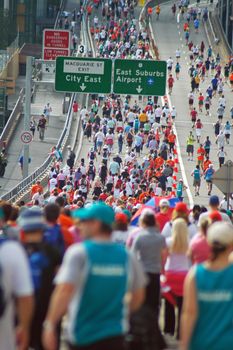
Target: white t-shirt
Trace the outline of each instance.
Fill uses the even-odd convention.
[[[53,178],[49,180],[49,190],[51,191],[55,189],[57,184],[57,179],[55,178]]]
[[[1,350],[15,350],[16,348],[15,342],[14,321],[14,301],[12,296],[19,297],[29,296],[33,294],[33,289],[30,272],[26,255],[22,247],[17,242],[9,241],[1,244],[0,249],[0,262],[3,273],[4,292],[8,301],[4,315],[0,320],[0,346]]]
[[[131,112],[129,112],[127,116],[128,120],[128,122],[133,123],[136,117],[135,113]]]
[[[103,132],[99,131],[100,132],[97,132],[95,136],[96,136],[97,143],[98,142],[104,142],[105,137]]]

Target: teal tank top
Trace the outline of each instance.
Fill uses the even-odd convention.
[[[75,345],[85,346],[110,337],[123,335],[127,329],[127,309],[124,301],[124,297],[128,289],[129,265],[129,256],[125,247],[111,243],[106,244],[97,243],[90,241],[83,242],[87,256],[88,264],[86,275],[86,281],[82,293],[74,326]]]
[[[223,270],[215,271],[208,270],[204,265],[197,265],[195,279],[196,283],[198,307],[199,313],[190,345],[189,350],[228,350],[233,349],[233,264]]]

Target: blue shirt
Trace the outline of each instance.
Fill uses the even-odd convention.
[[[233,264],[224,269],[216,271],[210,270],[203,265],[197,265],[196,270],[195,279],[197,292],[198,316],[191,341],[189,350],[230,350],[233,346],[233,268]]]

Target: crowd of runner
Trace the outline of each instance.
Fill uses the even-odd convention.
[[[45,196],[45,190],[39,181],[32,187],[30,209],[22,200],[18,206],[0,202],[0,222],[1,228],[0,251],[0,343],[3,350],[21,349],[48,350],[57,350],[63,338],[62,319],[68,313],[65,336],[70,350],[124,350],[126,343],[129,350],[166,349],[170,338],[181,339],[181,350],[229,350],[233,340],[232,324],[233,304],[232,266],[233,236],[232,213],[225,198],[221,201],[212,191],[213,165],[209,159],[211,142],[208,138],[201,144],[201,122],[198,118],[209,96],[209,101],[219,93],[219,109],[226,102],[218,87],[223,83],[217,68],[219,64],[209,51],[193,45],[189,48],[192,53],[190,73],[193,88],[188,97],[193,127],[195,134],[191,131],[187,139],[187,151],[190,162],[194,159],[194,142],[198,143],[197,163],[193,171],[195,193],[199,196],[201,175],[205,176],[210,197],[208,208],[197,204],[190,210],[183,200],[186,187],[182,179],[177,179],[178,167],[176,136],[173,127],[177,114],[176,109],[151,98],[134,100],[131,96],[120,97],[115,95],[105,97],[93,95],[91,106],[79,106],[76,100],[73,105],[73,115],[81,119],[83,135],[90,149],[79,161],[69,145],[65,167],[60,150],[53,149],[54,163],[50,171],[48,184],[49,196]],[[146,30],[140,28],[131,1],[94,1],[96,9],[89,10],[92,23],[92,33],[97,49],[97,56],[106,57],[150,59],[150,41]],[[214,72],[210,72],[211,77],[212,95],[202,97],[198,85],[204,79],[208,79],[207,70],[202,74],[208,58],[215,61]],[[219,131],[216,137],[220,152],[225,153],[226,127],[218,114]],[[188,17],[181,4],[179,11],[191,28],[191,21],[195,22],[195,10]],[[172,56],[168,61],[168,77],[173,79],[174,66]],[[159,326],[161,295],[163,296],[163,328]],[[179,76],[178,68],[180,53],[179,48],[176,53],[176,80]],[[131,315],[129,329],[127,323],[128,310]],[[198,113],[193,107],[198,100]],[[212,84],[217,79],[216,91]]]

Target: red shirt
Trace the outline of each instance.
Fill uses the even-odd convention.
[[[160,233],[163,229],[166,223],[170,221],[170,215],[169,217],[168,213],[162,213],[160,212],[155,215],[156,219],[156,221],[158,224],[160,231]]]
[[[169,77],[168,82],[169,87],[172,87],[174,82],[174,81],[173,77]]]
[[[73,105],[73,112],[76,113],[78,112],[78,106],[77,102],[74,102]]]

